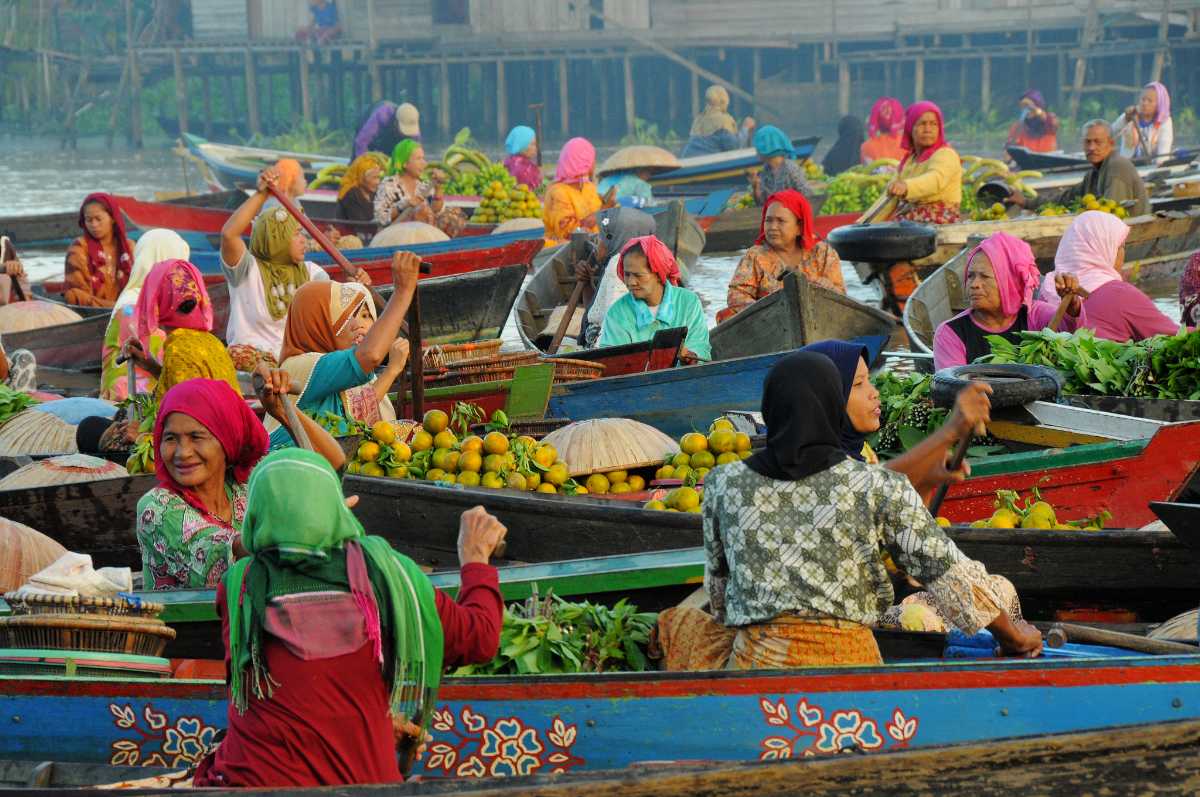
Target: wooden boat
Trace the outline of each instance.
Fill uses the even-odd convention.
[[[1025,147],[1011,145],[1006,147],[1006,152],[1021,170],[1055,171],[1060,172],[1071,171],[1084,172],[1091,167],[1083,151],[1065,152],[1060,150],[1051,152],[1035,152]],[[1153,162],[1145,157],[1132,160],[1140,169],[1189,164],[1197,153],[1195,149],[1184,151],[1175,156],[1157,158]]]
[[[752,245],[759,233],[763,210],[759,207],[749,207],[724,212],[711,220],[706,229],[707,238],[704,252],[731,252],[747,248]],[[819,238],[824,239],[832,229],[854,223],[860,214],[854,213],[829,215],[817,215],[814,219],[814,227]]]
[[[700,193],[728,186],[746,186],[749,172],[761,167],[761,161],[753,146],[732,151],[680,159],[680,168],[652,176],[649,181],[656,195],[663,196],[675,193]],[[812,156],[820,137],[793,138],[793,144],[798,160]]]
[[[512,265],[444,276],[422,276],[419,285],[421,299],[423,340],[427,343],[455,343],[499,337],[525,275],[524,265]],[[110,310],[73,323],[6,335],[5,342],[11,349],[26,348],[34,353],[40,366],[78,370],[100,367],[102,339],[110,317]],[[209,282],[208,289],[214,308],[214,331],[223,338],[229,317],[229,286],[222,280]],[[381,283],[385,294],[390,281],[390,276]]]
[[[254,186],[260,172],[282,158],[291,158],[299,162],[308,180],[313,180],[321,169],[333,165],[345,165],[349,162],[343,157],[319,155],[211,142],[198,135],[188,133],[180,137],[184,146],[207,166],[218,189],[223,190]]]
[[[627,767],[641,762],[717,759],[727,762],[819,758],[847,751],[884,752],[932,750],[924,760],[941,773],[940,761],[960,777],[990,758],[946,756],[940,745],[977,743],[1050,733],[1107,731],[1087,740],[1099,763],[1110,756],[1133,771],[1145,772],[1140,760],[1121,757],[1135,749],[1139,737],[1111,729],[1131,720],[1153,723],[1200,719],[1200,655],[1095,657],[976,660],[776,671],[673,673],[659,672],[445,679],[432,718],[432,742],[414,774],[427,778],[587,772]],[[201,757],[227,722],[226,686],[221,680],[136,680],[0,676],[0,703],[7,731],[0,738],[0,759],[184,766]],[[1194,769],[1196,730],[1189,724],[1186,738],[1156,736],[1166,750],[1185,748]],[[1041,738],[1026,745],[1030,754],[1051,761],[1059,748]],[[889,779],[896,756],[881,757],[869,791]],[[871,758],[838,756],[834,765],[862,767]],[[582,788],[576,794],[624,794]],[[719,733],[696,730],[716,724]]]

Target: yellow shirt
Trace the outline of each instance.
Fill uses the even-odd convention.
[[[547,246],[566,242],[574,230],[582,225],[583,219],[594,214],[601,209],[603,203],[594,184],[588,180],[578,185],[554,182],[547,189],[544,201],[544,221]],[[595,232],[596,228],[593,224],[588,231]]]
[[[938,150],[924,162],[918,163],[916,158],[909,160],[897,178],[905,183],[907,190],[905,199],[914,204],[926,204],[939,203],[959,207],[962,200],[962,167],[960,158],[955,150],[947,146]]]
[[[162,371],[155,388],[155,398],[159,403],[167,391],[175,385],[193,378],[205,378],[225,381],[241,396],[241,390],[233,363],[223,343],[209,332],[179,328],[171,331],[166,338],[163,349]]]

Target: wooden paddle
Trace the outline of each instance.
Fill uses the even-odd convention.
[[[857,224],[870,224],[878,220],[885,220],[891,216],[898,204],[898,199],[885,191],[876,200],[855,222]]]
[[[535,113],[535,131],[537,147],[537,165],[540,169],[543,164],[543,148],[542,144],[543,140],[542,129],[542,112],[544,108],[544,103],[529,104],[527,107]]]
[[[295,405],[289,395],[283,395],[282,401],[288,426],[293,438],[299,447],[309,451],[316,451],[300,419]],[[264,378],[261,374],[256,372],[251,379],[255,392],[261,401],[266,387]]]
[[[552,355],[556,353],[564,337],[572,319],[575,311],[580,302],[585,285],[585,280],[577,277],[575,286],[570,296],[564,313],[561,319],[553,339],[547,350],[547,354]],[[569,260],[574,262],[581,248],[580,243],[582,236],[572,235],[570,254]]]

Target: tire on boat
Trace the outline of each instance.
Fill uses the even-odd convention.
[[[1063,388],[1063,378],[1058,371],[1043,366],[1020,364],[969,364],[940,370],[934,375],[931,391],[932,400],[935,406],[948,408],[953,406],[958,393],[971,381],[979,381],[987,384],[992,388],[991,403],[994,408],[1014,407],[1038,400],[1055,400]]]
[[[858,224],[843,226],[832,230],[827,237],[828,242],[835,250],[843,261],[895,263],[921,259],[932,255],[936,249],[937,232],[934,227],[905,221],[876,224]]]

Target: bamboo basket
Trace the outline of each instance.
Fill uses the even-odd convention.
[[[518,366],[536,364],[539,360],[538,352],[524,351],[506,353],[468,359],[457,363],[445,373],[437,375],[427,380],[445,386],[463,385],[512,379]]]
[[[34,614],[0,618],[0,647],[94,651],[147,656],[160,656],[168,642],[176,637],[176,631],[156,619],[136,617],[119,617],[77,614],[48,615]]]
[[[555,368],[553,383],[557,384],[596,379],[603,376],[605,369],[605,364],[581,360],[562,358],[541,358],[540,362],[553,364]]]
[[[426,369],[443,369],[468,360],[481,357],[490,357],[498,354],[503,342],[498,338],[493,340],[477,341],[468,343],[436,345],[423,349],[423,361]]]
[[[564,418],[546,418],[523,420],[516,419],[510,421],[510,431],[517,436],[526,435],[540,441],[549,434],[569,424],[571,420]],[[472,433],[484,438],[488,431],[487,424],[479,423],[470,427]]]
[[[86,597],[59,595],[35,595],[18,597],[19,593],[14,591],[3,596],[14,616],[35,615],[94,615],[123,616],[156,619],[164,609],[164,604],[138,600],[131,601],[124,598]]]

